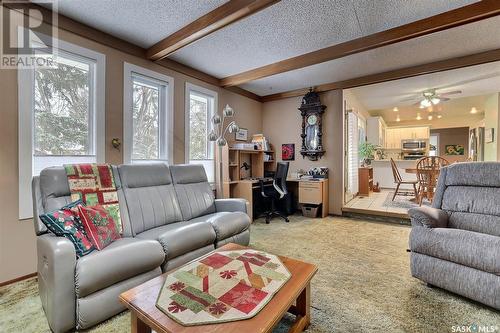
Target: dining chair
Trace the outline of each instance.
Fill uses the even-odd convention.
[[[392,200],[393,202],[395,199],[396,195],[401,194],[401,195],[406,194],[406,192],[400,191],[400,187],[403,183],[404,184],[412,185],[414,190],[415,197],[418,197],[417,186],[418,181],[416,180],[403,180],[395,162],[392,158],[390,159],[392,171],[394,179],[394,183],[397,184],[396,187]]]
[[[433,198],[434,191],[436,186],[440,171],[442,167],[449,165],[449,162],[445,159],[441,157],[436,156],[424,157],[418,160],[416,168],[417,169],[418,193],[417,197],[420,207],[422,204],[424,196],[432,202]]]

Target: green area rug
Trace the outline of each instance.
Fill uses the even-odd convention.
[[[452,327],[469,325],[500,326],[500,312],[437,288],[429,288],[423,283],[411,277],[409,269],[409,256],[406,252],[410,227],[336,217],[321,219],[307,219],[300,216],[292,216],[289,224],[276,218],[267,226],[262,219],[253,223],[251,231],[251,246],[260,250],[301,259],[318,265],[319,270],[312,282],[312,324],[306,332],[452,332]],[[37,293],[36,278],[0,288],[0,332],[50,332]],[[129,313],[125,312],[93,328],[88,332],[130,332]],[[275,332],[286,332],[293,317],[289,316],[281,321]]]

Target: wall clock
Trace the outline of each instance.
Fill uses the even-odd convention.
[[[322,116],[327,106],[321,104],[319,94],[310,89],[310,91],[303,97],[301,105],[298,109],[300,110],[302,118],[302,131],[301,135],[302,141],[301,154],[304,158],[306,157],[310,160],[315,161],[322,157],[325,152],[322,143]]]

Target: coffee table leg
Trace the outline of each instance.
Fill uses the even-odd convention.
[[[150,327],[148,326],[139,318],[137,316],[135,313],[131,312],[131,333],[151,333],[152,331]]]
[[[289,329],[289,333],[297,333],[301,332],[309,326],[310,322],[310,284],[308,283],[307,285],[298,297],[296,301],[296,305],[294,311],[296,316],[296,320],[292,327]]]

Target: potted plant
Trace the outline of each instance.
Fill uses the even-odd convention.
[[[362,167],[367,166],[369,166],[374,158],[374,153],[378,148],[378,146],[368,142],[364,142],[359,145],[359,154],[360,156],[363,160]]]

